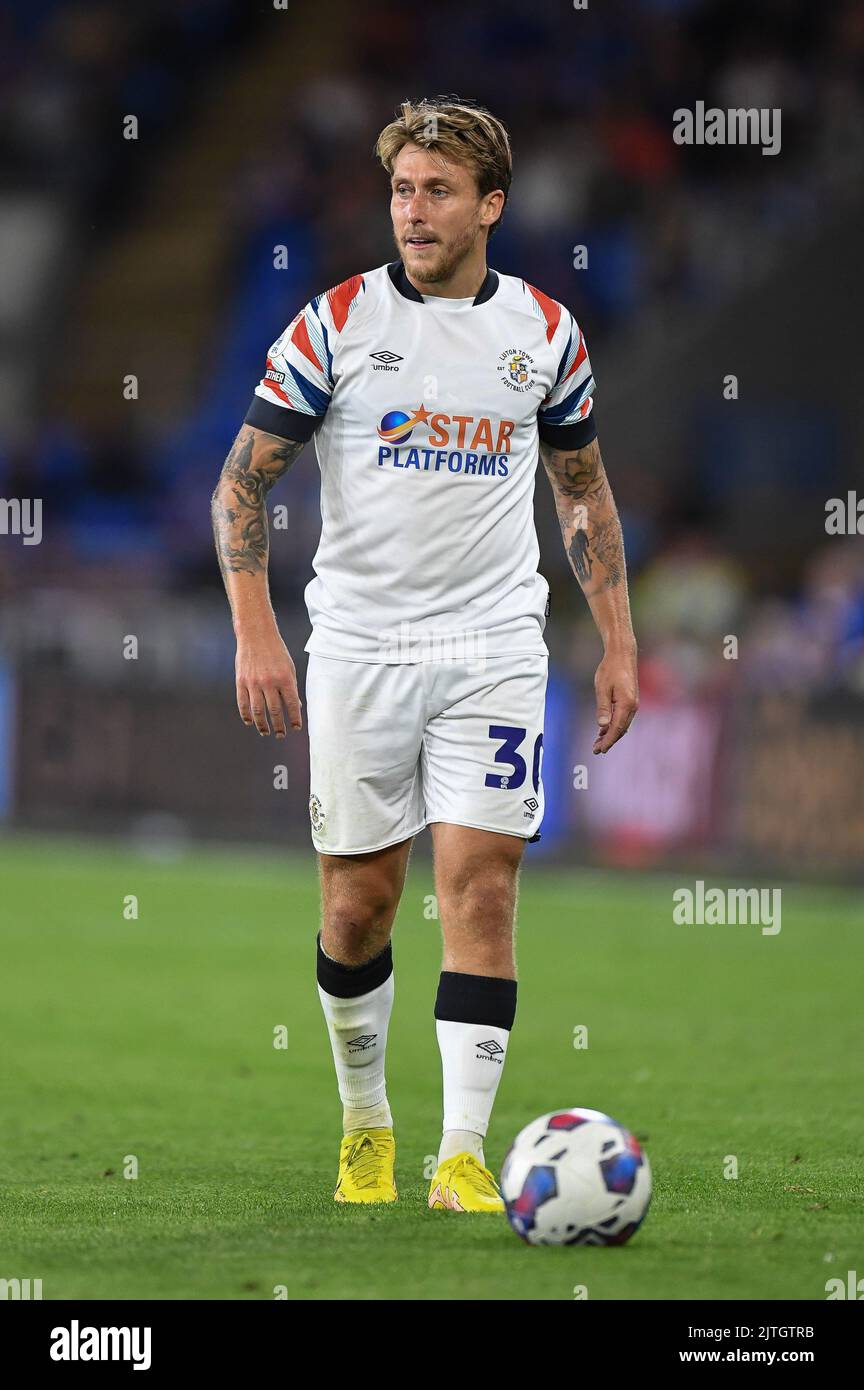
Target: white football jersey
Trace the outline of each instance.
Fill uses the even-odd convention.
[[[490,270],[476,298],[456,299],[423,295],[409,282],[400,260],[353,277],[309,302],[270,348],[265,372],[247,414],[246,423],[283,438],[305,441],[314,435],[321,476],[322,533],[305,595],[313,631],[305,650],[330,657],[373,662],[409,662],[548,652],[543,637],[548,609],[548,584],[537,569],[540,555],[532,511],[539,438],[559,448],[581,448],[597,435],[592,412],[594,383],[583,334],[568,309],[520,279]]]

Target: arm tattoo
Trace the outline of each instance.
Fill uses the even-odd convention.
[[[568,552],[575,572],[581,583],[585,583],[590,577],[592,563],[585,530],[580,529],[575,531],[569,543]]]
[[[556,450],[540,441],[541,456],[552,487],[566,552],[586,597],[592,598],[627,581],[620,523],[603,465],[597,438],[579,450]]]
[[[543,460],[557,499],[569,499],[573,501],[591,501],[598,507],[606,500],[609,490],[596,438],[582,449],[571,451],[553,449],[545,445],[541,445]]]
[[[607,572],[604,587],[613,588],[620,584],[625,575],[622,532],[617,515],[602,521],[598,520],[595,525],[592,538],[592,550]]]
[[[266,498],[273,485],[289,469],[304,447],[304,443],[280,439],[244,426],[239,433],[226,460],[212,500],[212,519],[218,559],[224,578],[228,572],[244,572],[254,575],[266,571],[268,556],[268,537]]]

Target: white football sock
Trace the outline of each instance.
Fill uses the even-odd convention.
[[[443,1132],[442,1139],[438,1154],[438,1165],[448,1159],[465,1152],[472,1153],[485,1167],[485,1160],[483,1148],[483,1136],[476,1132],[458,1129],[450,1129]]]
[[[392,1127],[392,1118],[386,1095],[385,1074],[385,1056],[387,1036],[394,995],[394,978],[392,972],[383,983],[368,993],[350,998],[342,998],[326,993],[319,984],[318,989],[329,1033],[336,1071],[340,1098],[343,1104],[343,1132],[374,1127]]]
[[[444,1103],[443,1134],[438,1163],[460,1151],[473,1152],[483,1162],[482,1140],[486,1135],[510,1036],[509,1030],[491,1025],[467,1023],[436,1019],[436,1030],[442,1061]]]

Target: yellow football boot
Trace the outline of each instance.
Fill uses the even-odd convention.
[[[440,1163],[430,1185],[428,1204],[430,1209],[446,1209],[463,1212],[504,1212],[505,1208],[497,1185],[490,1171],[472,1153],[464,1152]]]
[[[397,1200],[397,1192],[394,1179],[395,1141],[392,1128],[386,1127],[352,1132],[344,1136],[341,1143],[338,1177],[333,1199],[339,1202],[358,1203],[385,1203]]]

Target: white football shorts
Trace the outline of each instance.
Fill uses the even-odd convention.
[[[544,809],[541,769],[548,656],[535,654],[488,658],[482,663],[439,661],[396,664],[356,662],[310,654],[306,680],[306,715],[310,747],[310,815],[314,847],[322,854],[362,854],[408,839],[433,822],[454,823],[530,839],[538,836]]]

